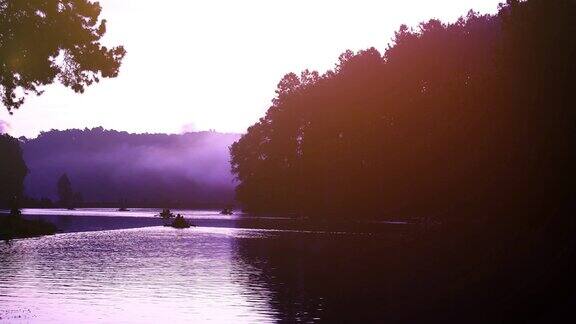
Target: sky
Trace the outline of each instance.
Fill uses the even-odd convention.
[[[262,116],[270,105],[277,85],[284,74],[308,69],[323,72],[334,67],[339,55],[347,49],[354,51],[374,47],[383,52],[401,23],[413,26],[434,17],[450,23],[471,9],[483,13],[496,13],[499,0],[404,0],[400,1],[378,0],[339,1],[335,0],[203,0],[99,0],[103,8],[101,17],[107,19],[107,34],[103,40],[104,45],[124,45],[127,51],[119,76],[114,79],[106,79],[88,88],[83,95],[57,84],[46,86],[44,96],[29,96],[26,103],[10,117],[5,109],[0,109],[0,130],[15,136],[35,137],[41,131],[56,129],[103,127],[137,133],[180,133],[190,131],[211,130],[242,133]]]

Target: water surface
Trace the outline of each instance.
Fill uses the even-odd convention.
[[[119,211],[115,208],[80,208],[72,210],[57,208],[26,208],[21,210],[24,215],[61,216],[90,216],[113,217],[148,217],[152,218],[157,217],[162,210],[161,208],[131,208],[127,211]],[[219,211],[206,209],[207,210],[189,209],[170,209],[175,214],[182,214],[185,218],[196,219],[234,220],[240,218],[251,218],[251,216],[237,211],[232,215],[222,215]],[[274,217],[274,219],[284,219],[289,217]],[[267,218],[260,216],[256,218]]]
[[[10,245],[0,243],[0,321],[51,323],[118,322],[201,322],[209,321],[226,323],[311,322],[354,316],[377,318],[382,296],[378,283],[372,278],[379,278],[374,252],[360,253],[360,248],[373,239],[368,235],[215,228],[197,228],[182,230],[159,227],[137,229],[58,234],[53,236],[13,241]]]

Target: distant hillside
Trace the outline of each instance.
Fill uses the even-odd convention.
[[[156,134],[132,134],[100,128],[80,130],[75,129],[62,131],[54,130],[42,133],[35,139],[23,140],[22,145],[25,160],[30,170],[25,183],[25,189],[28,196],[35,198],[48,198],[57,201],[56,182],[63,173],[67,173],[71,181],[74,191],[81,193],[85,202],[117,202],[121,199],[127,199],[130,205],[172,205],[187,206],[228,203],[233,200],[234,182],[230,172],[228,147],[239,138],[240,134],[225,134],[214,132],[200,132],[178,135]]]

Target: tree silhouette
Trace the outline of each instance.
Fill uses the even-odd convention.
[[[68,174],[63,174],[59,179],[57,183],[57,190],[59,198],[59,202],[63,207],[71,208],[73,203],[74,195],[72,188],[71,183],[67,175]]]
[[[82,193],[78,191],[79,192],[74,192],[72,200],[74,205],[74,206],[78,206],[82,204],[84,201],[84,199]]]
[[[25,177],[28,172],[25,162],[22,156],[22,152],[17,139],[13,138],[6,134],[0,134],[0,207],[12,207],[11,205],[21,199],[23,194],[24,182]]]
[[[575,162],[574,108],[576,35],[576,4],[572,1],[509,1],[501,6],[497,15],[480,15],[473,12],[450,24],[434,20],[423,23],[415,30],[402,25],[388,49],[382,54],[373,48],[355,53],[348,51],[342,54],[334,69],[322,75],[305,70],[301,75],[288,74],[281,80],[269,110],[231,149],[232,170],[238,178],[237,197],[247,211],[299,212],[311,217],[334,217],[357,218],[432,217],[447,222],[480,220],[491,217],[517,221],[526,224],[569,207],[574,179],[571,165]]]
[[[77,92],[83,92],[84,88],[104,77],[114,77],[118,75],[120,65],[125,53],[124,48],[120,46],[109,49],[99,43],[106,31],[106,20],[99,18],[101,10],[99,3],[86,0],[22,0],[20,1],[0,1],[0,84],[0,99],[9,112],[20,107],[24,102],[26,95],[33,93],[38,95],[42,93],[41,87],[57,81]]]
[[[237,198],[246,210],[260,212],[297,212],[310,218],[344,218],[348,220],[406,218],[412,223],[418,218],[434,218],[435,229],[409,237],[417,240],[398,250],[410,260],[401,270],[423,269],[409,279],[412,288],[416,279],[429,284],[431,294],[444,304],[449,300],[453,310],[474,305],[483,311],[501,312],[505,322],[545,321],[552,314],[571,315],[576,286],[572,280],[576,257],[576,198],[574,192],[576,185],[576,95],[576,2],[569,0],[510,0],[500,6],[498,15],[479,15],[473,12],[451,24],[433,20],[420,24],[415,30],[402,25],[384,54],[372,49],[353,53],[348,51],[341,55],[334,69],[322,75],[307,71],[300,75],[288,74],[281,81],[268,112],[230,149],[232,169],[238,179]],[[452,292],[442,293],[442,287],[451,287]],[[426,273],[443,274],[426,278]]]
[[[169,206],[176,207],[200,207],[207,206],[217,208],[231,201],[234,196],[234,188],[233,177],[229,170],[228,146],[240,138],[240,134],[227,134],[208,132],[189,133],[180,135],[158,134],[134,134],[104,129],[100,128],[80,130],[76,129],[44,131],[36,138],[27,140],[21,144],[31,171],[26,181],[28,185],[26,193],[33,197],[49,197],[55,193],[55,183],[64,171],[74,173],[74,191],[80,191],[86,202],[97,204],[101,202],[114,203],[118,202],[118,198],[126,199],[133,205],[139,204],[143,207]],[[165,160],[165,156],[171,156],[176,163]],[[127,158],[134,162],[126,164]],[[55,179],[50,183],[45,179]],[[76,178],[83,180],[77,183]]]

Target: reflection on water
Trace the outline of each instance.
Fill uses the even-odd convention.
[[[168,228],[152,227],[140,229],[60,234],[53,236],[15,241],[10,245],[0,244],[0,321],[49,322],[192,322],[212,321],[225,323],[310,322],[351,318],[377,318],[382,304],[379,270],[382,258],[373,256],[375,252],[360,248],[371,238],[364,235],[310,233],[214,228],[197,228],[181,231]]]
[[[235,253],[234,243],[238,239],[255,239],[263,233],[222,229],[212,230],[176,231],[163,228],[148,229],[66,234],[27,240],[19,240],[0,248],[0,315],[3,320],[16,320],[19,316],[26,321],[49,322],[88,322],[96,320],[107,321],[160,322],[170,318],[175,320],[200,321],[209,319],[221,322],[267,322],[277,318],[274,309],[269,305],[270,293],[262,282],[252,279],[260,277],[259,269],[243,262]]]
[[[119,211],[114,208],[81,208],[72,210],[57,208],[51,208],[47,209],[41,208],[24,208],[21,212],[25,215],[47,215],[70,216],[97,216],[114,217],[118,216],[127,217],[157,217],[162,210],[161,208],[133,208],[127,211]],[[181,214],[187,217],[201,219],[205,218],[234,219],[238,218],[239,214],[229,215],[221,215],[218,211],[212,210],[180,209],[174,209],[171,211],[175,214]]]
[[[24,208],[21,212],[25,215],[33,215],[40,216],[44,215],[51,216],[91,216],[114,217],[147,217],[156,218],[162,210],[162,208],[132,208],[127,211],[119,211],[115,208],[80,208],[72,210],[57,208]],[[235,211],[233,215],[221,215],[220,211],[214,210],[184,209],[172,209],[173,214],[180,214],[187,218],[196,219],[211,219],[234,220],[240,217],[244,218],[252,218],[252,217],[239,211]],[[274,216],[273,219],[287,219],[290,217],[284,217]],[[0,213],[9,213],[9,211],[0,209]],[[258,216],[259,219],[271,217],[266,217]]]

